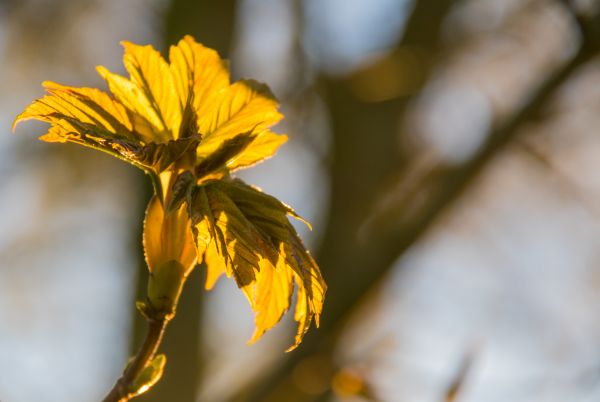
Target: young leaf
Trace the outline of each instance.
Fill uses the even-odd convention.
[[[87,134],[108,140],[113,140],[117,139],[135,141],[136,137],[132,130],[132,124],[124,107],[110,98],[107,94],[92,88],[76,88],[64,86],[50,82],[45,82],[44,86],[49,94],[33,102],[20,114],[16,118],[13,124],[13,130],[21,122],[31,119],[35,119],[50,123],[55,129],[52,133],[52,138],[56,141],[57,136],[67,141],[71,141],[70,136]],[[76,127],[73,122],[82,123]],[[88,127],[84,131],[82,127]]]
[[[326,287],[317,266],[288,220],[287,215],[299,218],[292,209],[258,190],[230,177],[230,172],[250,166],[272,156],[288,137],[271,132],[269,128],[281,120],[277,101],[266,85],[250,80],[242,80],[231,84],[227,64],[214,50],[205,47],[187,36],[170,48],[169,64],[152,47],[123,42],[125,48],[124,63],[130,78],[114,74],[100,66],[97,70],[107,82],[112,96],[96,89],[70,87],[48,82],[44,84],[49,94],[35,101],[16,118],[15,125],[24,120],[35,119],[50,123],[50,130],[40,138],[49,142],[72,142],[108,153],[151,173],[156,194],[148,206],[144,229],[144,248],[151,275],[149,283],[149,300],[154,308],[159,306],[172,315],[183,281],[198,259],[205,262],[208,269],[206,287],[211,288],[222,273],[233,276],[256,313],[256,330],[251,341],[255,341],[267,330],[273,327],[290,307],[294,284],[298,292],[294,315],[298,325],[294,346],[298,344],[314,318],[318,326]]]
[[[227,63],[219,57],[217,52],[198,43],[190,36],[185,36],[177,45],[170,48],[170,67],[182,110],[184,110],[192,92],[193,92],[193,108],[199,115],[203,115],[214,103],[230,85],[229,74]]]
[[[314,317],[317,324],[321,312],[326,285],[315,262],[303,245],[292,225],[288,222],[287,215],[297,216],[291,208],[239,180],[220,180],[206,183],[196,188],[190,200],[190,216],[193,224],[199,259],[203,258],[209,272],[207,286],[212,286],[224,267],[228,276],[233,275],[238,285],[244,292],[256,314],[256,330],[250,342],[256,341],[267,330],[273,327],[290,307],[293,280],[298,290],[295,317],[299,324],[294,345],[290,349],[298,345]]]
[[[143,90],[145,96],[157,115],[160,119],[162,127],[168,129],[171,134],[171,138],[177,138],[182,118],[182,111],[169,65],[162,57],[159,52],[149,45],[143,46],[136,45],[123,40],[122,44],[125,49],[124,64],[131,77],[131,82]]]
[[[249,166],[270,157],[287,138],[286,136],[273,134],[267,128],[278,122],[283,116],[277,111],[278,102],[265,85],[252,80],[243,80],[235,83],[226,90],[221,92],[212,105],[204,107],[202,111],[198,110],[198,129],[203,135],[203,139],[197,150],[198,157],[201,162],[213,153],[226,141],[231,139],[244,132],[252,132],[256,134],[256,139],[246,147],[245,152],[240,155],[241,162],[235,160],[228,163],[228,168],[232,171],[242,167]]]
[[[273,133],[267,129],[284,117],[277,111],[278,103],[266,85],[250,80],[243,80],[230,84],[227,65],[214,50],[203,47],[187,36],[170,49],[170,65],[150,46],[140,46],[127,42],[122,42],[125,48],[124,63],[130,78],[112,73],[102,66],[96,68],[106,81],[113,96],[93,88],[75,88],[49,82],[44,83],[49,95],[35,101],[16,118],[14,125],[29,119],[38,119],[49,123],[53,126],[41,139],[51,142],[73,142],[109,153],[144,169],[160,172],[172,164],[179,153],[171,153],[172,146],[166,147],[163,156],[158,157],[155,151],[171,141],[197,137],[196,155],[193,161],[201,172],[219,170],[224,174],[259,162],[273,155],[286,140],[286,136]]]
[[[153,100],[149,99],[145,90],[134,82],[126,78],[111,72],[102,66],[98,66],[97,70],[100,75],[107,83],[110,91],[121,104],[134,116],[136,116],[136,125],[148,142],[161,142],[166,141],[172,138],[171,134],[158,111],[158,107],[153,104]]]
[[[162,376],[166,362],[166,356],[163,354],[159,354],[144,368],[131,385],[129,389],[130,397],[138,396],[147,391],[159,381]]]
[[[197,178],[202,178],[212,173],[219,171],[227,172],[227,165],[233,160],[249,146],[256,137],[250,132],[240,134],[230,139],[225,140],[218,148],[196,166],[195,170]]]
[[[125,156],[138,163],[142,166],[158,174],[166,170],[175,164],[178,164],[177,168],[191,168],[193,165],[193,153],[199,142],[197,138],[190,137],[171,140],[165,143],[150,143],[141,147],[137,147]]]

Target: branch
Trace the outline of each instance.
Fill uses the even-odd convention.
[[[493,158],[501,152],[518,134],[520,129],[529,119],[538,115],[543,108],[556,92],[573,74],[577,69],[592,59],[598,52],[598,43],[583,35],[581,44],[575,56],[551,76],[532,94],[527,103],[502,125],[490,133],[478,152],[466,163],[457,167],[434,171],[424,184],[426,197],[423,201],[422,193],[414,196],[422,202],[420,209],[400,225],[388,215],[382,216],[372,226],[378,230],[368,233],[372,236],[367,246],[369,250],[368,257],[377,256],[377,261],[360,261],[371,268],[361,272],[361,283],[349,283],[345,290],[335,296],[343,299],[338,305],[342,306],[339,310],[327,312],[334,315],[335,324],[341,325],[354,306],[370,288],[371,288],[393,268],[393,262],[420,238],[443,212],[447,210],[464,192],[476,177],[480,174]]]
[[[419,209],[399,225],[397,220],[391,219],[389,215],[381,216],[372,225],[379,230],[371,232],[368,243],[354,254],[357,257],[344,266],[346,273],[343,278],[334,277],[330,278],[330,295],[335,293],[336,302],[330,305],[324,316],[326,320],[317,334],[311,333],[305,340],[303,346],[250,388],[242,391],[229,400],[263,401],[274,400],[273,394],[285,384],[291,384],[290,374],[297,363],[309,356],[318,354],[331,357],[339,333],[350,314],[366,293],[376,285],[393,267],[393,262],[418,240],[432,225],[464,192],[472,182],[485,168],[518,134],[522,125],[538,114],[557,91],[573,74],[577,69],[592,59],[598,52],[597,36],[590,35],[590,29],[598,19],[578,19],[582,35],[581,45],[575,56],[547,79],[532,95],[522,108],[516,112],[502,125],[490,133],[486,141],[472,159],[459,167],[447,167],[442,170],[434,169],[422,184],[427,197],[423,200],[422,193],[415,195],[421,203]],[[348,279],[358,274],[361,280],[353,281]]]
[[[139,391],[134,389],[135,383],[144,369],[149,366],[154,358],[162,340],[167,325],[171,318],[169,315],[165,315],[161,318],[157,319],[148,318],[148,330],[144,341],[140,349],[131,362],[126,368],[111,390],[103,400],[102,402],[126,402],[135,396],[147,390],[143,385]]]

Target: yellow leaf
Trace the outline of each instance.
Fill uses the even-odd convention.
[[[71,104],[73,110],[79,109],[96,123],[100,124],[108,130],[127,137],[132,135],[132,125],[128,114],[125,108],[104,92],[94,88],[81,88],[71,87],[48,81],[42,83],[48,92],[63,100],[65,104]]]
[[[89,124],[97,126],[112,138],[122,138],[135,139],[130,120],[124,107],[112,99],[108,94],[93,88],[77,88],[65,86],[48,81],[43,84],[49,94],[29,105],[22,113],[18,115],[13,124],[13,130],[19,122],[31,119],[36,119],[51,123],[55,123],[65,116]]]
[[[226,62],[220,58],[217,52],[198,43],[190,36],[185,36],[177,45],[170,48],[170,66],[176,89],[179,96],[181,108],[184,109],[190,96],[190,90],[193,90],[193,109],[200,115],[205,114],[208,109],[212,108],[215,102],[229,86],[229,71]]]
[[[289,309],[293,288],[293,271],[286,266],[286,262],[283,258],[279,258],[275,266],[270,260],[261,258],[260,263],[260,269],[258,273],[255,288],[255,304],[254,309],[256,313],[255,322],[255,330],[249,343],[254,343],[269,329],[273,327],[278,323],[285,312]],[[283,249],[279,251],[283,254]]]
[[[163,144],[187,138],[199,138],[195,159],[188,164],[197,164],[201,179],[220,178],[235,170],[253,165],[273,155],[288,137],[270,132],[269,128],[283,117],[278,111],[278,102],[266,85],[250,80],[243,80],[230,84],[228,65],[216,52],[201,45],[187,35],[177,45],[170,48],[170,63],[166,62],[151,45],[141,46],[123,41],[125,52],[123,60],[130,77],[128,78],[112,73],[102,66],[97,67],[99,74],[106,80],[112,96],[96,89],[70,87],[48,82],[44,84],[50,94],[35,101],[18,116],[14,123],[29,119],[36,119],[51,123],[52,129],[41,139],[52,142],[74,142],[115,155],[147,170],[147,165],[127,156],[147,151],[149,147],[160,148],[151,144]],[[169,166],[175,161],[167,161],[160,165]]]
[[[111,92],[119,102],[121,102],[131,113],[135,118],[134,124],[136,130],[143,138],[145,142],[157,142],[166,141],[172,138],[161,118],[142,88],[126,78],[111,72],[102,66],[98,66],[97,70],[101,77],[105,79]]]
[[[136,133],[132,131],[132,124],[124,107],[101,91],[91,88],[76,88],[64,86],[50,82],[43,83],[49,94],[36,100],[17,116],[13,124],[13,129],[21,122],[31,119],[35,119],[50,123],[52,125],[48,133],[40,137],[43,141],[54,142],[72,142],[108,153],[127,161],[127,154],[136,147],[139,142]],[[137,161],[130,161],[135,165]]]
[[[148,294],[153,307],[160,306],[165,314],[172,314],[182,283],[181,278],[186,276],[198,260],[203,260],[207,268],[206,288],[212,288],[220,275],[233,276],[255,312],[256,329],[252,342],[277,323],[290,307],[294,284],[297,290],[294,318],[299,323],[293,347],[298,345],[313,320],[318,324],[326,287],[317,265],[304,246],[287,217],[299,218],[292,209],[272,197],[229,176],[230,172],[253,165],[273,155],[288,137],[269,131],[283,116],[278,111],[278,102],[266,85],[250,80],[242,80],[231,84],[227,64],[216,52],[201,45],[189,35],[170,48],[168,64],[152,46],[140,46],[124,41],[124,63],[130,77],[121,77],[100,66],[97,71],[107,82],[112,96],[96,89],[68,87],[53,83],[44,83],[49,95],[36,100],[16,118],[15,125],[24,120],[35,119],[50,123],[51,127],[42,140],[50,142],[73,142],[111,154],[151,173],[156,194],[148,206],[144,230],[144,248],[151,275]]]
[[[239,287],[243,290],[256,314],[255,322],[256,330],[250,342],[256,341],[267,330],[273,327],[290,307],[293,281],[298,289],[295,318],[299,325],[294,345],[290,349],[298,346],[314,317],[317,324],[321,312],[326,286],[317,265],[303,245],[293,227],[287,219],[287,214],[297,216],[288,206],[239,180],[220,180],[208,182],[197,187],[189,202],[199,258],[203,257],[209,271],[207,286],[212,286],[225,265],[229,277],[232,273]]]
[[[178,138],[182,115],[182,110],[169,65],[162,57],[151,45],[141,46],[125,41],[121,43],[125,47],[124,64],[131,77],[131,82],[137,85],[137,87],[142,89],[145,96],[161,121],[162,128],[167,128],[171,133],[171,138]]]
[[[221,143],[219,147],[206,158],[201,161],[195,168],[196,176],[201,179],[215,173],[220,172],[224,175],[228,172],[228,167],[231,161],[235,161],[254,140],[257,137],[250,132],[240,134]]]
[[[243,152],[228,160],[227,165],[226,164],[228,171],[234,171],[243,168],[249,167],[273,155],[281,145],[287,141],[287,136],[282,134],[276,134],[270,131],[266,130],[261,133],[256,135],[251,143],[245,148]]]
[[[212,290],[220,276],[231,271],[231,265],[223,257],[218,248],[216,238],[212,238],[206,248],[204,255],[204,261],[206,266],[207,272],[205,286],[205,290]],[[250,303],[253,304],[253,299]]]
[[[202,141],[197,150],[198,157],[200,161],[207,158],[220,147],[222,143],[235,137],[241,133],[252,132],[264,136],[255,145],[251,143],[240,156],[243,163],[230,162],[229,167],[233,169],[251,165],[271,156],[285,140],[285,135],[279,140],[275,139],[278,135],[268,132],[267,128],[275,124],[283,117],[277,110],[278,102],[266,86],[251,80],[243,80],[235,83],[226,90],[221,91],[221,96],[214,100],[213,104],[198,112],[198,131],[203,134]]]
[[[246,295],[251,304],[255,304],[251,285],[255,282],[259,259],[254,251],[259,247],[258,236],[234,205],[226,196],[212,186],[198,186],[193,193],[190,202],[191,218],[197,245],[199,260],[203,257],[209,271],[207,287],[211,287],[222,272],[234,277],[238,286]]]
[[[60,126],[55,125],[50,127],[49,131],[45,134],[38,138],[46,142],[51,142],[64,143],[68,141],[68,137],[65,132]]]
[[[232,198],[246,217],[275,244],[280,244],[279,256],[284,259],[286,266],[294,270],[294,277],[297,288],[297,301],[295,313],[295,320],[299,323],[294,344],[288,350],[295,348],[301,341],[304,335],[309,328],[313,318],[318,327],[326,290],[326,285],[317,264],[304,246],[292,225],[287,220],[286,215],[290,215],[305,222],[292,209],[275,198],[266,194],[255,188],[247,185],[240,180],[235,180],[227,182],[222,181],[215,183]]]

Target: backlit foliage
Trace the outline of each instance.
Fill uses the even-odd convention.
[[[299,327],[293,347],[298,345],[313,319],[318,323],[326,287],[316,263],[304,247],[287,216],[299,218],[291,208],[256,188],[230,176],[233,171],[250,166],[272,156],[287,137],[268,130],[283,117],[277,110],[278,103],[266,86],[251,80],[230,81],[227,63],[213,50],[205,47],[188,36],[170,48],[169,63],[154,48],[124,42],[124,63],[130,78],[115,74],[100,66],[96,69],[106,81],[111,94],[92,88],[76,88],[49,82],[43,84],[48,94],[29,105],[15,120],[15,125],[24,120],[35,119],[50,123],[50,130],[40,138],[48,142],[72,142],[108,153],[144,170],[152,177],[156,193],[147,209],[144,232],[144,247],[151,276],[158,282],[185,278],[197,263],[204,262],[208,271],[206,287],[210,290],[221,273],[234,278],[256,313],[254,341],[276,324],[290,307],[294,283],[298,292],[294,315]],[[158,309],[161,295],[155,300],[148,295]]]

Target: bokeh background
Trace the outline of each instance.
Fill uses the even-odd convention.
[[[299,349],[283,354],[292,339],[293,323],[289,316],[255,346],[245,345],[253,330],[253,314],[232,281],[222,279],[214,292],[204,292],[202,266],[195,271],[162,348],[169,358],[164,379],[139,402],[247,401],[252,402],[338,401],[425,402],[577,402],[600,400],[600,85],[598,2],[545,0],[6,0],[0,2],[0,398],[1,402],[91,402],[100,400],[120,373],[143,333],[144,323],[133,307],[147,284],[141,249],[141,221],[151,190],[144,174],[107,156],[72,145],[58,146],[34,139],[45,132],[44,124],[26,123],[13,135],[9,127],[15,115],[42,92],[41,81],[106,88],[93,69],[100,64],[122,73],[120,39],[164,49],[188,33],[231,60],[233,78],[251,77],[267,82],[281,102],[286,119],[275,131],[289,133],[290,139],[275,158],[239,175],[293,206],[314,224],[314,232],[298,227],[321,266],[329,287],[321,329],[311,331]]]

